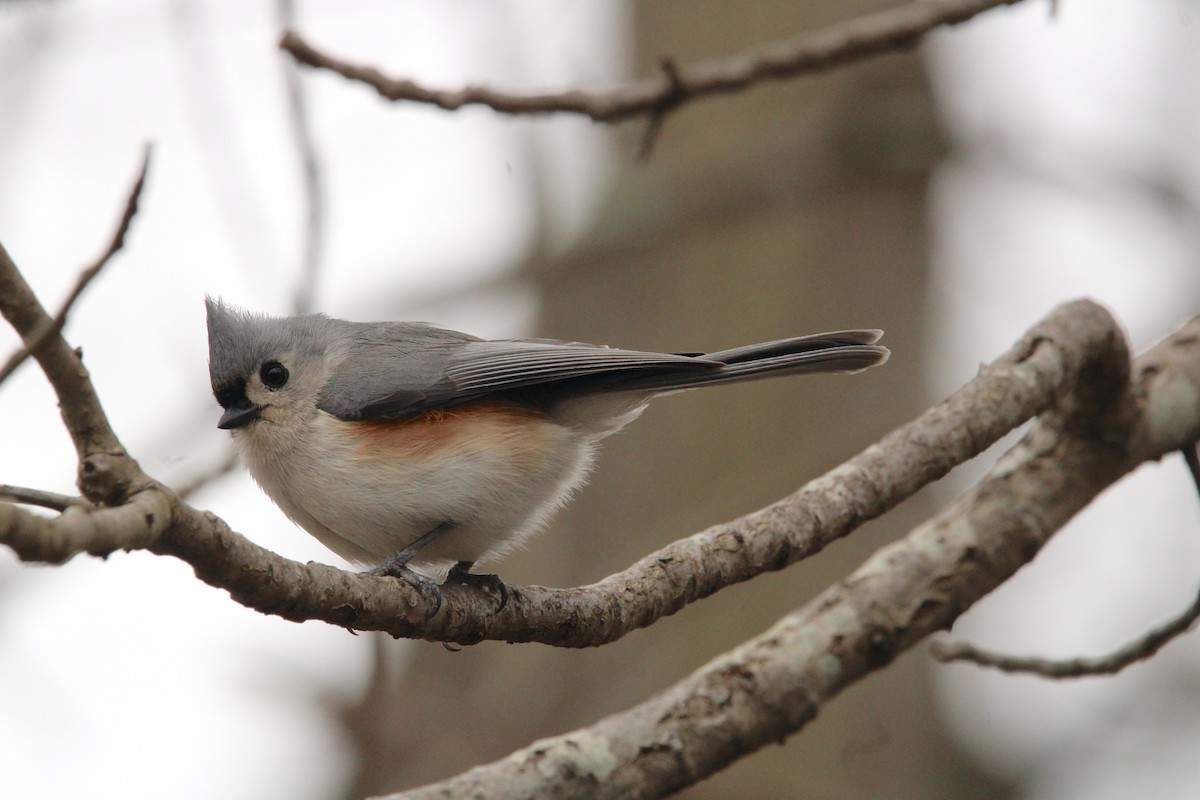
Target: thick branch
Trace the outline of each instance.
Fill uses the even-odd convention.
[[[584,798],[661,797],[692,784],[750,752],[802,729],[833,696],[934,632],[948,627],[960,614],[1026,564],[1057,529],[1108,485],[1144,460],[1157,458],[1200,436],[1200,318],[1138,360],[1138,380],[1130,393],[1119,342],[1097,349],[1061,413],[1048,414],[974,489],[901,541],[879,551],[851,575],[750,642],[718,658],[646,703],[566,735],[542,740],[503,759],[438,784],[392,796],[409,800],[474,796]]]
[[[0,502],[0,532],[4,541],[22,560],[61,564],[82,552],[103,557],[115,551],[147,548],[156,541],[171,522],[172,498],[161,491],[145,490],[134,495],[129,501],[117,507],[93,509],[74,505],[57,518],[48,518],[31,514],[11,504]]]
[[[303,65],[331,70],[349,79],[365,83],[389,100],[417,102],[452,111],[468,105],[482,105],[507,115],[568,113],[584,115],[597,122],[614,122],[641,115],[651,115],[660,119],[665,113],[697,98],[739,91],[757,83],[821,71],[866,58],[911,47],[933,29],[962,23],[994,7],[1012,5],[1021,0],[923,0],[764,46],[736,56],[679,67],[607,91],[589,92],[576,90],[557,93],[514,94],[479,85],[455,90],[430,89],[410,80],[387,77],[374,68],[350,64],[316,50],[292,30],[284,34],[280,46]]]

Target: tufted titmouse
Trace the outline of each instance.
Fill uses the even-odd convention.
[[[341,557],[376,568],[374,574],[406,574],[408,563],[452,564],[449,579],[493,585],[507,598],[499,578],[469,573],[474,562],[503,554],[537,531],[584,480],[599,441],[633,421],[653,396],[685,389],[767,377],[824,372],[856,372],[887,361],[889,350],[876,344],[881,330],[851,330],[787,339],[705,354],[648,353],[546,339],[489,341],[427,324],[402,322],[356,323],[314,314],[277,318],[249,313],[207,298],[211,384],[223,412],[217,427],[230,430],[251,475],[289,517]]]

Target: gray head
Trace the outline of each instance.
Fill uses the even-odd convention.
[[[336,337],[331,327],[337,322],[319,314],[279,318],[253,314],[206,297],[211,386],[224,412],[217,426],[224,429],[240,428],[261,419],[278,424],[300,423],[316,412],[316,398],[329,372],[328,351]]]

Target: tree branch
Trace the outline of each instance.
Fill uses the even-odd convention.
[[[995,668],[1005,672],[1036,674],[1047,678],[1058,679],[1115,674],[1131,664],[1150,658],[1170,642],[1188,631],[1200,616],[1200,593],[1192,604],[1181,614],[1108,655],[1088,658],[1083,657],[1066,660],[1052,660],[1034,657],[1026,658],[1003,655],[981,649],[965,643],[935,643],[931,649],[931,656],[941,662],[966,661],[982,666]]]
[[[287,97],[288,115],[303,177],[305,210],[304,239],[301,270],[293,300],[294,313],[308,313],[312,311],[320,270],[322,249],[324,238],[324,198],[316,148],[308,118],[308,105],[297,64],[284,62],[284,78]],[[282,28],[289,28],[294,24],[295,12],[293,0],[277,0],[276,12]]]
[[[0,537],[22,560],[58,564],[64,563],[83,551],[103,558],[118,550],[132,550],[150,548],[172,522],[171,498],[161,491],[143,490],[132,496],[129,501],[116,507],[104,508],[73,506],[56,518],[37,516],[10,504],[0,502]]]
[[[0,485],[0,501],[17,503],[38,506],[58,511],[64,511],[74,506],[87,505],[87,501],[82,498],[46,491],[10,485]]]
[[[497,615],[491,597],[470,587],[446,586],[442,611],[432,618],[434,603],[402,582],[350,574],[323,565],[299,565],[256,546],[212,516],[194,510],[131,466],[93,464],[92,472],[124,486],[163,497],[171,523],[160,528],[161,512],[127,541],[108,537],[102,547],[68,536],[78,553],[140,546],[190,562],[201,579],[230,593],[239,603],[293,620],[320,619],[342,626],[441,641],[475,642],[484,639],[539,642],[568,647],[592,646],[611,641],[732,584],[790,564],[816,552],[865,521],[886,511],[959,463],[975,455],[1029,417],[1049,407],[1061,390],[1077,384],[1086,371],[1103,362],[1114,375],[1126,364],[1121,336],[1108,313],[1092,303],[1080,302],[1061,307],[1031,331],[1014,350],[989,367],[960,392],[842,466],[768,508],[677,542],[592,586],[564,590],[515,586],[509,606]],[[79,408],[97,414],[103,425],[82,429],[110,433],[81,366],[61,338],[42,349],[43,357],[69,355],[68,369],[49,358],[46,365],[72,429],[79,429]],[[48,541],[60,541],[53,528],[62,522],[38,518],[20,509],[9,509],[0,530],[0,541],[11,541],[10,526],[42,526]],[[18,548],[22,559],[58,561],[65,557],[57,547],[43,553],[28,539]],[[24,284],[7,257],[0,259],[0,286]],[[21,292],[2,293],[6,316]],[[39,317],[27,314],[13,324],[36,324]]]
[[[649,114],[658,126],[665,114],[690,101],[704,97],[735,92],[768,80],[782,80],[803,74],[814,73],[870,57],[911,47],[932,29],[959,24],[993,8],[1015,4],[1022,0],[926,0],[870,15],[754,49],[732,57],[700,62],[687,67],[664,68],[663,74],[636,80],[608,91],[514,94],[475,84],[458,90],[430,89],[411,80],[387,77],[375,68],[351,64],[317,50],[293,31],[286,31],[279,45],[303,65],[330,70],[347,78],[367,84],[388,100],[417,102],[452,111],[468,105],[481,105],[509,115],[560,113],[580,114],[598,122],[613,122]]]
[[[144,476],[127,454],[110,426],[79,353],[70,347],[59,332],[46,337],[32,352],[57,395],[64,424],[74,443],[79,459],[79,485],[88,499],[110,505],[118,504],[128,496],[129,486],[135,476]],[[27,343],[54,323],[0,243],[0,312]]]
[[[52,319],[25,335],[23,347],[11,356],[0,370],[0,383],[4,382],[43,342],[62,331],[71,308],[87,286],[102,270],[116,253],[122,249],[131,223],[137,212],[139,199],[143,189],[150,161],[152,146],[148,143],[144,148],[142,161],[139,173],[128,195],[124,209],[116,230],[107,248],[102,255],[78,276],[76,283],[58,312]]]
[[[1181,453],[1198,494],[1200,494],[1200,442],[1194,442],[1181,448]]]
[[[230,446],[219,462],[206,467],[177,485],[172,487],[177,497],[186,502],[197,492],[214,481],[233,471],[240,464],[236,451]]]
[[[565,735],[542,740],[499,761],[476,768],[444,782],[389,797],[393,800],[425,800],[471,796],[585,798],[662,797],[696,782],[749,753],[803,729],[839,691],[886,665],[929,634],[948,627],[960,614],[1026,564],[1057,529],[1104,488],[1144,460],[1158,458],[1200,435],[1200,319],[1196,319],[1137,361],[1138,380],[1130,386],[1127,365],[1115,360],[1123,348],[1118,340],[1097,348],[1058,410],[1045,415],[975,488],[902,540],[879,551],[851,575],[756,638],[715,660],[641,705]]]

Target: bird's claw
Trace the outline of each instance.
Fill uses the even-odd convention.
[[[393,559],[389,559],[378,567],[363,572],[364,575],[390,577],[403,581],[413,588],[433,606],[433,610],[427,615],[427,619],[434,617],[442,607],[442,592],[437,582],[407,567],[406,563]]]
[[[496,609],[497,613],[507,606],[509,599],[509,591],[507,585],[501,580],[497,574],[481,574],[469,572],[473,562],[460,561],[450,569],[444,582],[445,585],[468,585],[495,591],[499,596],[500,600]]]

